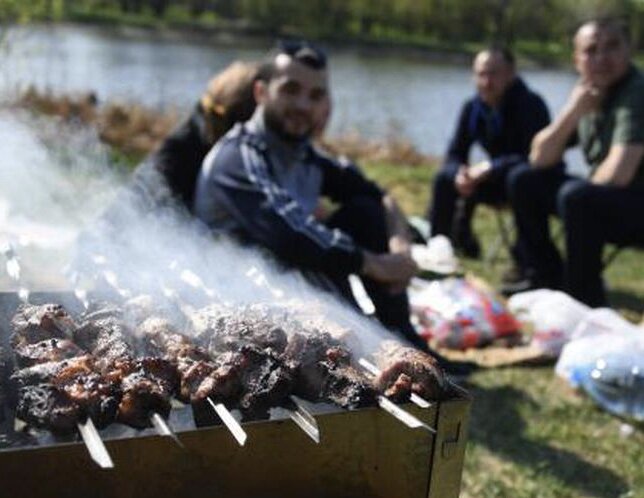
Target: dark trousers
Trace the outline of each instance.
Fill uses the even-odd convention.
[[[338,228],[352,236],[356,244],[374,253],[383,253],[388,252],[388,234],[384,207],[379,200],[364,196],[355,198],[346,203],[328,220],[327,225],[334,228]],[[418,336],[410,322],[410,313],[409,304],[406,292],[395,294],[391,294],[386,286],[371,279],[360,276],[366,291],[374,304],[376,317],[385,327],[398,333],[418,347],[427,349],[426,343]],[[354,306],[358,307],[350,287],[347,274],[330,273],[325,275],[331,280],[341,296]]]
[[[456,240],[471,235],[471,220],[477,204],[482,203],[494,205],[506,204],[507,200],[506,182],[509,173],[519,167],[526,167],[526,165],[514,163],[491,170],[489,176],[479,184],[474,193],[466,198],[461,198],[455,187],[455,179],[458,171],[453,168],[443,168],[435,178],[433,186],[433,195],[431,207],[428,209],[427,218],[431,225],[431,236],[441,234]]]
[[[559,171],[542,171],[524,168],[521,173],[514,176],[509,187],[518,233],[518,243],[523,259],[523,266],[540,280],[549,281],[563,280],[565,290],[577,299],[593,307],[606,305],[606,298],[601,277],[603,247],[605,243],[644,245],[644,239],[644,190],[597,185],[584,180],[569,177]],[[550,214],[558,214],[563,221],[567,257],[564,263],[549,234],[548,218]]]

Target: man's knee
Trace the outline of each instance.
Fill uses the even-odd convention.
[[[387,233],[386,214],[381,199],[367,196],[357,196],[343,203],[342,207],[332,216],[328,223],[330,227],[338,228],[350,234],[359,245],[374,252],[383,252],[387,250]]]
[[[588,181],[580,179],[566,181],[559,190],[557,196],[557,211],[559,215],[564,221],[574,217],[590,208],[589,202],[592,202],[593,194],[593,186]]]
[[[506,179],[506,191],[509,199],[515,199],[538,190],[539,176],[541,172],[533,168],[527,163],[523,163],[511,169],[508,173]]]

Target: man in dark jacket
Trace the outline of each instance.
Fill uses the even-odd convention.
[[[543,99],[527,87],[521,78],[516,75],[514,57],[508,50],[494,47],[483,51],[476,55],[473,65],[473,71],[477,94],[463,104],[454,135],[450,142],[444,165],[434,181],[432,205],[428,212],[432,235],[442,234],[451,238],[454,246],[467,256],[478,257],[481,249],[471,230],[471,220],[476,204],[480,202],[497,205],[507,202],[506,183],[509,172],[516,166],[526,163],[531,141],[534,135],[549,123],[549,114]],[[470,149],[475,142],[479,144],[489,156],[488,160],[475,164],[469,162]]]
[[[219,141],[205,159],[198,181],[194,207],[195,214],[213,230],[231,235],[244,242],[266,248],[287,265],[323,276],[331,282],[342,297],[355,304],[348,281],[349,274],[359,274],[375,306],[377,318],[387,327],[396,330],[420,347],[427,347],[410,325],[406,287],[417,268],[409,254],[409,236],[404,218],[391,198],[373,183],[364,178],[357,168],[340,162],[319,152],[310,142],[320,123],[326,120],[329,110],[328,77],[325,54],[306,42],[291,42],[281,45],[261,69],[253,91],[258,105],[252,118],[242,125],[238,125]],[[315,210],[320,196],[329,196],[340,208],[327,220],[317,220]]]

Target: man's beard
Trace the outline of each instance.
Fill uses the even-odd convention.
[[[312,136],[313,128],[311,125],[306,132],[299,134],[294,134],[287,131],[284,126],[284,123],[279,114],[275,112],[269,107],[264,107],[264,121],[267,128],[276,134],[285,141],[294,142],[301,142],[307,140]]]

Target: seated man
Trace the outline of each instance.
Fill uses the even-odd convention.
[[[531,140],[535,134],[549,123],[549,115],[546,105],[540,96],[530,90],[516,74],[514,58],[509,51],[499,48],[490,48],[477,54],[474,60],[473,71],[477,94],[463,104],[454,135],[450,142],[444,166],[435,178],[431,209],[427,210],[432,235],[442,234],[450,237],[455,248],[468,257],[479,257],[480,247],[471,230],[471,219],[476,203],[502,204],[506,202],[506,178],[510,169],[526,162]],[[489,160],[475,165],[469,165],[469,152],[473,143],[479,143],[489,156]]]
[[[417,268],[409,253],[409,240],[405,220],[393,200],[360,174],[357,168],[344,164],[322,154],[312,146],[311,139],[327,119],[330,107],[326,57],[320,50],[306,43],[291,42],[280,46],[260,69],[254,88],[257,109],[249,121],[236,127],[217,143],[205,159],[197,184],[194,211],[199,218],[216,231],[228,233],[245,243],[251,243],[268,249],[286,264],[325,277],[344,298],[355,304],[347,278],[352,273],[360,275],[375,306],[378,319],[387,327],[395,330],[420,347],[427,347],[410,325],[406,287]],[[322,223],[314,215],[320,196],[328,196],[340,206],[337,212]]]
[[[609,19],[591,21],[581,26],[574,37],[574,63],[580,77],[562,111],[553,123],[535,136],[530,155],[533,168],[522,171],[510,185],[510,194],[517,224],[520,247],[524,258],[524,270],[528,278],[525,287],[557,287],[561,285],[574,297],[591,306],[601,306],[607,304],[601,278],[603,245],[607,242],[622,244],[644,244],[644,155],[644,77],[632,64],[628,31],[620,21]],[[592,170],[589,180],[569,178],[559,171],[547,176],[540,172],[559,163],[566,147],[579,143]],[[564,264],[548,233],[548,213],[557,213],[563,221],[567,257]]]

